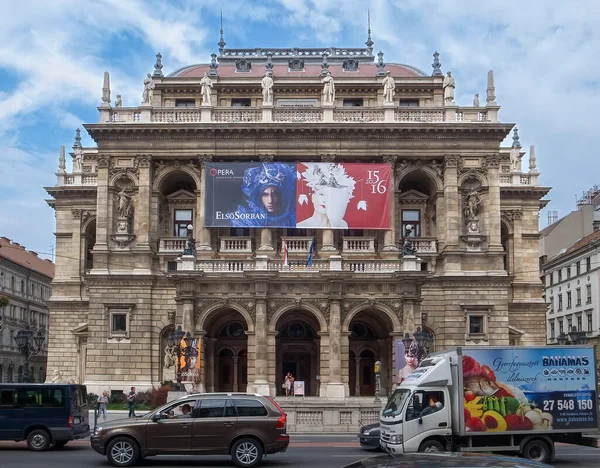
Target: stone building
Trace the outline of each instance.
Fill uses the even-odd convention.
[[[46,303],[51,294],[51,281],[54,275],[54,265],[51,261],[40,258],[36,252],[27,250],[24,246],[5,237],[0,237],[0,295],[8,300],[8,304],[0,308],[0,382],[23,382],[26,375],[24,355],[19,352],[15,338],[19,330],[30,329],[34,331],[41,330],[45,333],[48,327],[48,309]],[[32,357],[29,364],[29,380],[35,382],[44,382],[46,374],[47,340],[43,345],[38,354]]]
[[[387,394],[394,385],[393,339],[422,326],[433,333],[435,351],[458,345],[520,345],[545,343],[545,307],[538,270],[538,215],[548,188],[539,186],[535,157],[530,154],[528,171],[523,171],[521,146],[516,131],[511,149],[500,146],[515,124],[499,122],[492,71],[488,75],[487,98],[483,106],[459,106],[436,53],[431,75],[407,65],[383,63],[383,54],[374,55],[370,37],[366,48],[294,49],[226,49],[223,39],[209,64],[191,65],[164,76],[160,53],[153,72],[144,82],[143,102],[135,107],[111,106],[109,77],[106,73],[99,122],[84,127],[98,146],[84,149],[78,136],[72,151],[73,171],[66,172],[66,153],[61,152],[56,186],[47,188],[56,216],[57,269],[51,301],[49,368],[88,385],[88,391],[150,387],[174,375],[165,358],[166,338],[178,324],[201,340],[200,372],[195,386],[206,391],[252,391],[281,396],[284,372],[290,371],[304,383],[307,396],[338,398],[375,395],[373,364],[382,361],[381,394]],[[239,161],[385,163],[392,166],[390,230],[207,227],[205,207],[206,163]],[[402,257],[408,224],[418,261]],[[196,244],[194,257],[182,257],[191,224]],[[311,267],[305,265],[314,238],[316,246]],[[327,77],[334,78],[335,88],[327,88]],[[317,413],[303,416],[324,422]],[[348,414],[334,424],[350,423]],[[290,265],[282,258],[285,244]]]

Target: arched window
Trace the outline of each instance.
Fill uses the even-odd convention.
[[[25,291],[25,284],[24,280],[21,280],[20,292],[24,293]]]
[[[24,371],[23,366],[19,366],[18,371],[18,378],[17,382],[20,383],[24,382],[23,381],[23,373]]]
[[[14,367],[11,365],[9,365],[8,369],[7,378],[7,382],[9,383],[13,383],[14,377]]]
[[[12,277],[11,278],[11,288],[14,292],[15,288],[15,280],[14,276]]]

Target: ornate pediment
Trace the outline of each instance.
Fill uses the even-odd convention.
[[[407,190],[409,191],[401,192],[398,196],[398,202],[403,203],[425,203],[429,200],[429,196],[414,189]]]
[[[171,203],[177,204],[192,203],[196,203],[196,195],[184,189],[179,190],[166,196],[167,200]]]

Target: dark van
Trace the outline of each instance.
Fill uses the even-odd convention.
[[[72,440],[90,436],[89,416],[86,387],[81,385],[59,384],[12,384],[0,383],[0,440],[27,441],[28,448],[35,451],[45,451],[52,445],[57,448],[63,446]]]

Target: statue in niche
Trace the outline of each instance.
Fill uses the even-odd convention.
[[[414,245],[411,240],[413,228],[411,224],[405,226],[405,240],[403,246],[403,256],[414,256],[416,252]]]
[[[466,197],[466,201],[465,205],[463,209],[466,220],[476,220],[478,215],[481,202],[480,196],[476,190],[471,190]]]
[[[175,365],[174,348],[167,345],[165,348],[163,363],[163,367],[167,369],[171,368]]]
[[[144,83],[144,89],[142,97],[142,103],[145,104],[150,104],[154,88],[155,88],[155,83],[153,79],[152,78],[151,74],[148,73],[146,78],[143,83]]]
[[[117,200],[117,208],[119,213],[119,217],[122,218],[129,219],[131,216],[133,208],[131,198],[125,191],[125,189],[123,189],[119,192]]]
[[[208,106],[211,105],[211,96],[213,85],[213,83],[208,74],[208,72],[205,72],[203,77],[201,81],[200,80],[202,100],[202,105]]]
[[[333,104],[335,99],[335,83],[330,71],[326,73],[328,74],[323,78],[322,82],[324,85],[322,93],[323,97],[323,104]]]

